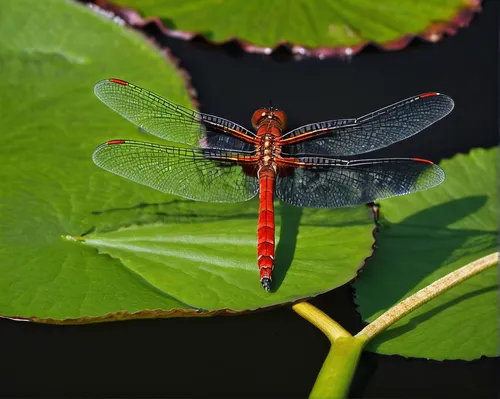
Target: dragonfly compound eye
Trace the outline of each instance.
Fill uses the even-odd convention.
[[[279,120],[281,125],[281,129],[287,128],[286,127],[287,120],[286,116],[285,112],[284,112],[280,110],[275,110],[273,113],[273,118]]]
[[[279,122],[282,129],[284,129],[286,125],[286,116],[284,112],[280,110],[270,108],[272,109],[261,108],[254,112],[252,119],[252,124],[254,128],[258,128],[260,123],[264,118],[268,119],[272,119]]]
[[[265,109],[257,109],[259,110],[255,111],[251,119],[253,127],[256,128],[259,126],[259,122],[268,115],[270,115],[270,111]]]

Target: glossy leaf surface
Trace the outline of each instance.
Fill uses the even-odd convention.
[[[197,309],[242,310],[273,305],[323,292],[343,284],[355,276],[357,269],[371,252],[373,222],[370,210],[366,207],[343,210],[303,210],[286,207],[277,209],[278,237],[275,294],[265,293],[259,283],[256,256],[257,202],[223,204],[194,202],[163,194],[99,169],[92,161],[92,151],[102,142],[116,138],[164,142],[146,134],[102,104],[93,94],[93,84],[106,77],[120,77],[140,84],[175,102],[188,106],[190,102],[183,75],[165,59],[162,53],[139,35],[76,3],[65,1],[38,2],[11,0],[0,2],[0,65],[3,76],[0,93],[2,135],[0,179],[0,315],[53,322],[71,318],[74,323],[137,317],[204,315]],[[72,240],[86,233],[84,243]]]
[[[437,188],[405,197],[390,199],[381,202],[381,227],[377,237],[377,250],[359,278],[355,281],[356,298],[361,316],[369,322],[401,300],[452,271],[473,261],[498,250],[498,210],[497,177],[498,150],[494,148],[489,150],[476,149],[467,155],[460,155],[440,163],[447,176],[445,182]],[[378,353],[437,359],[473,359],[482,356],[498,356],[498,267],[493,267],[473,277],[436,298],[401,320],[379,336],[369,345],[369,349]]]
[[[236,38],[247,51],[269,53],[280,44],[288,43],[294,53],[301,55],[327,56],[336,55],[353,55],[370,42],[388,50],[402,49],[416,36],[435,42],[445,34],[454,34],[458,28],[467,25],[473,15],[480,8],[477,0],[446,0],[438,1],[386,0],[376,1],[342,0],[256,1],[242,2],[237,0],[221,1],[199,0],[186,2],[181,0],[117,0],[112,2],[100,1],[106,6],[116,11],[131,24],[139,26],[150,21],[157,23],[166,33],[178,37],[190,38],[198,34],[218,44]]]

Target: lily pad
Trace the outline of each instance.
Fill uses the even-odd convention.
[[[145,195],[134,185],[111,178],[92,163],[91,156],[94,147],[116,132],[137,138],[140,134],[127,122],[104,107],[95,97],[92,89],[95,82],[107,76],[122,76],[149,85],[181,104],[190,105],[190,100],[183,75],[167,61],[164,55],[138,34],[115,23],[85,7],[69,1],[53,0],[38,2],[23,0],[0,1],[0,100],[2,135],[0,179],[0,221],[0,315],[61,319],[70,317],[99,316],[118,311],[136,312],[145,309],[191,307],[157,290],[122,266],[118,261],[97,255],[95,250],[60,239],[63,234],[78,235],[95,225],[101,217],[92,213],[96,209],[108,208],[114,204],[129,206],[145,201],[158,202],[163,196],[152,192]],[[108,223],[117,222],[116,214],[105,217]]]
[[[447,0],[436,2],[415,2],[411,0],[382,0],[378,1],[340,0],[303,0],[282,2],[256,1],[244,2],[233,0],[218,2],[207,0],[186,1],[172,0],[98,0],[98,4],[116,12],[130,24],[140,26],[152,22],[156,24],[168,35],[189,39],[198,34],[215,43],[222,43],[236,39],[246,51],[270,54],[279,45],[288,45],[295,54],[317,56],[353,55],[371,42],[386,50],[403,49],[415,36],[435,43],[445,34],[455,34],[457,29],[468,24],[476,11],[480,10],[479,0]]]
[[[352,279],[371,251],[373,223],[371,211],[366,207],[344,210],[302,210],[298,208],[277,207],[278,220],[275,292],[270,294],[263,291],[259,281],[256,260],[257,202],[226,205],[194,202],[163,194],[106,172],[92,163],[92,152],[97,145],[112,138],[147,139],[145,134],[102,104],[93,94],[94,83],[109,76],[125,78],[178,103],[189,106],[190,101],[183,74],[167,61],[161,52],[139,35],[84,7],[69,1],[53,0],[42,2],[8,0],[0,2],[0,62],[2,73],[0,96],[2,136],[0,179],[0,315],[56,323],[75,323],[139,317],[203,315],[269,306],[317,294],[336,287]],[[147,141],[161,141],[148,135]],[[84,241],[74,241],[84,234]]]
[[[447,176],[445,182],[439,187],[410,196],[381,201],[382,218],[380,231],[377,235],[377,249],[362,273],[355,282],[356,298],[362,318],[370,322],[389,308],[408,296],[452,271],[475,260],[498,250],[498,209],[497,182],[498,149],[475,149],[467,155],[458,155],[452,159],[443,161],[441,165]],[[486,270],[439,296],[404,318],[374,339],[367,348],[378,353],[437,359],[473,359],[483,356],[498,356],[498,268],[494,267]]]

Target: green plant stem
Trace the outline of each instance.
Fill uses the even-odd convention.
[[[340,337],[352,337],[352,335],[348,332],[338,323],[316,307],[307,302],[301,302],[292,306],[293,310],[323,332],[331,342]]]
[[[314,306],[306,302],[297,303],[292,307],[294,311],[317,327],[327,336],[331,343],[331,347],[317,378],[310,395],[310,399],[342,398],[346,397],[360,357],[365,344],[375,336],[423,304],[456,285],[490,267],[498,263],[499,253],[497,252],[479,259],[447,275],[419,291],[387,311],[361,331],[354,337],[339,324]]]
[[[498,263],[499,253],[497,252],[474,261],[448,274],[440,279],[420,290],[388,310],[358,333],[356,337],[364,336],[369,340],[395,323],[403,317],[437,296],[467,279]]]
[[[367,341],[367,337],[351,337],[348,338],[342,337],[333,341],[329,352],[323,364],[309,397],[311,399],[336,398],[345,398],[348,394],[349,388],[355,373],[364,346]]]
[[[354,337],[335,321],[314,306],[306,302],[302,302],[294,305],[293,310],[317,327],[327,336],[331,343],[331,348],[324,362],[310,395],[311,399],[342,398],[346,396],[357,366],[364,345],[367,340],[366,337]]]

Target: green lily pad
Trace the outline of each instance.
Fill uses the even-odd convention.
[[[278,237],[274,294],[265,293],[260,284],[256,260],[257,201],[240,204],[209,204],[180,199],[131,182],[100,169],[92,161],[92,152],[98,144],[116,137],[161,142],[142,132],[101,103],[93,94],[94,83],[106,77],[120,77],[152,89],[161,95],[183,105],[190,103],[183,75],[165,59],[161,52],[137,34],[73,2],[58,0],[41,2],[8,0],[0,2],[0,62],[2,73],[0,100],[2,135],[0,179],[0,315],[49,322],[88,322],[138,317],[209,315],[222,311],[250,309],[272,305],[320,293],[345,283],[355,276],[358,268],[371,253],[373,223],[371,211],[366,207],[344,210],[303,210],[277,206]],[[85,242],[74,241],[84,234]]]
[[[0,2],[0,68],[2,75],[0,86],[0,116],[2,131],[0,182],[0,221],[0,315],[61,319],[69,317],[99,316],[118,311],[136,312],[145,309],[191,308],[185,304],[157,290],[122,266],[118,261],[97,255],[94,249],[60,239],[63,234],[78,235],[95,225],[101,218],[91,212],[118,204],[128,206],[144,201],[157,202],[164,198],[158,193],[141,193],[135,185],[111,178],[92,163],[91,154],[96,145],[115,134],[140,137],[135,128],[105,107],[95,98],[92,88],[96,81],[109,76],[122,76],[149,85],[181,104],[190,104],[183,76],[161,53],[138,34],[114,23],[83,6],[67,1],[48,0],[43,2],[5,0]],[[106,223],[115,223],[120,219],[110,214]]]
[[[327,56],[336,55],[352,55],[369,43],[374,43],[385,50],[402,49],[416,36],[432,41],[438,41],[445,33],[454,34],[458,28],[468,24],[475,11],[481,10],[476,0],[444,0],[437,2],[415,2],[411,0],[383,0],[379,1],[337,0],[258,1],[243,2],[235,0],[214,2],[209,0],[184,1],[174,0],[115,0],[98,2],[116,12],[130,24],[138,26],[151,22],[157,23],[164,32],[177,37],[189,38],[199,34],[216,43],[226,42],[236,38],[247,51],[269,53],[280,44],[289,44],[294,53],[302,55]],[[139,13],[147,18],[142,19]]]
[[[370,322],[389,308],[408,296],[452,271],[475,260],[498,250],[498,209],[497,182],[498,148],[487,149],[475,149],[467,155],[458,155],[452,159],[443,161],[441,165],[447,176],[445,182],[437,188],[409,196],[381,201],[382,225],[377,236],[377,250],[359,278],[355,282],[356,298],[362,318]],[[439,296],[404,318],[378,336],[369,344],[368,349],[378,353],[437,359],[473,359],[482,356],[497,356],[499,352],[498,341],[498,268],[493,267],[473,277]]]

